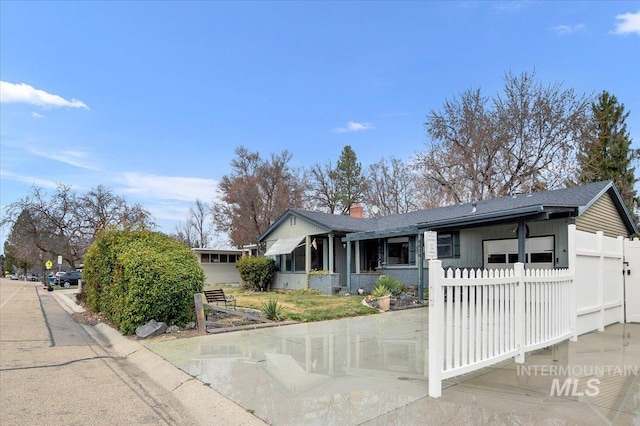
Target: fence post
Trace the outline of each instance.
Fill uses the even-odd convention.
[[[569,306],[569,325],[572,332],[571,341],[577,341],[578,337],[577,324],[577,302],[576,273],[577,254],[576,249],[576,225],[571,223],[568,227],[568,268],[571,279],[571,283],[569,291],[569,297],[570,301]]]
[[[197,329],[200,334],[206,334],[206,325],[204,311],[202,296],[202,293],[195,293],[194,296],[194,303],[196,318]]]
[[[444,303],[442,291],[442,282],[443,272],[440,260],[429,260],[429,340],[428,344],[429,358],[428,376],[429,396],[435,398],[441,397],[442,391],[442,379],[443,359],[444,343],[443,339],[444,317]]]
[[[599,293],[599,306],[600,306],[598,331],[603,332],[605,327],[604,326],[605,318],[604,320],[605,302],[604,277],[604,235],[603,231],[596,231],[597,241],[597,250],[599,254],[599,264],[597,282]]]
[[[518,352],[514,359],[516,363],[525,363],[525,328],[527,312],[525,310],[525,289],[524,268],[524,264],[520,262],[514,263],[514,272],[517,282],[515,291],[516,295],[515,306],[516,311],[515,320],[515,333],[516,345]],[[529,318],[532,318],[530,311],[529,314]]]
[[[619,322],[624,324],[625,320],[625,311],[626,307],[625,292],[625,282],[624,275],[625,267],[624,260],[625,262],[624,244],[624,240],[625,240],[622,236],[618,236],[617,239],[618,244],[618,248],[620,255],[620,264],[621,268],[620,268],[623,272],[623,278],[621,282],[622,305],[620,311]]]

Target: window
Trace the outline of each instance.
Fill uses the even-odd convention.
[[[211,258],[211,262],[214,263],[219,263],[219,255],[217,254],[212,254],[210,256]]]
[[[460,239],[459,230],[454,232],[444,233],[438,233],[437,238],[437,250],[438,258],[460,258]]]
[[[552,263],[553,261],[553,253],[549,252],[539,252],[535,253],[531,253],[530,255],[531,263]]]
[[[291,216],[290,219],[290,226],[295,226],[296,224],[296,216]]]
[[[387,263],[390,265],[404,265],[409,264],[409,237],[401,237],[399,238],[390,238],[387,242],[388,255],[387,256]]]
[[[202,253],[201,256],[201,263],[209,263],[210,259],[210,257],[208,253]]]
[[[506,254],[490,254],[488,257],[488,262],[489,264],[493,264],[497,263],[502,264],[506,263],[507,258]]]
[[[511,253],[509,254],[508,255],[509,263],[517,263],[519,258],[519,255],[516,253]]]
[[[305,245],[301,245],[296,248],[293,253],[294,257],[294,271],[297,272],[304,272],[305,270]]]

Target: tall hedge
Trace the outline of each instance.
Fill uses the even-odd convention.
[[[142,230],[108,230],[96,239],[87,252],[83,272],[83,280],[87,282],[84,288],[88,307],[92,310],[104,313],[119,329],[124,334],[132,334],[138,326],[142,325],[153,319],[172,325],[182,325],[194,319],[193,302],[193,294],[202,292],[204,283],[204,273],[197,260],[188,247],[161,233]]]
[[[276,271],[274,260],[266,257],[246,256],[237,261],[236,266],[241,279],[246,282],[246,287],[253,290],[266,290]]]

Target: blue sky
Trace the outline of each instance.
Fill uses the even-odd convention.
[[[210,203],[216,193],[217,182],[229,171],[235,148],[243,145],[266,156],[288,149],[297,168],[337,159],[344,145],[351,145],[364,166],[390,156],[406,159],[425,148],[427,140],[423,125],[427,113],[468,88],[481,88],[488,97],[500,91],[504,73],[536,70],[538,79],[588,94],[609,90],[632,112],[627,122],[635,147],[640,146],[640,2],[517,1],[507,2],[364,2],[264,2],[146,1],[132,2],[34,2],[0,1],[0,208],[25,196],[33,184],[52,189],[60,182],[82,192],[101,184],[132,202],[139,202],[152,212],[162,231],[171,233],[197,197]]]

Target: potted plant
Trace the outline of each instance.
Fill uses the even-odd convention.
[[[387,312],[390,308],[390,304],[391,292],[388,287],[387,287],[382,283],[378,283],[374,288],[372,293],[372,297],[376,300],[380,309]]]

